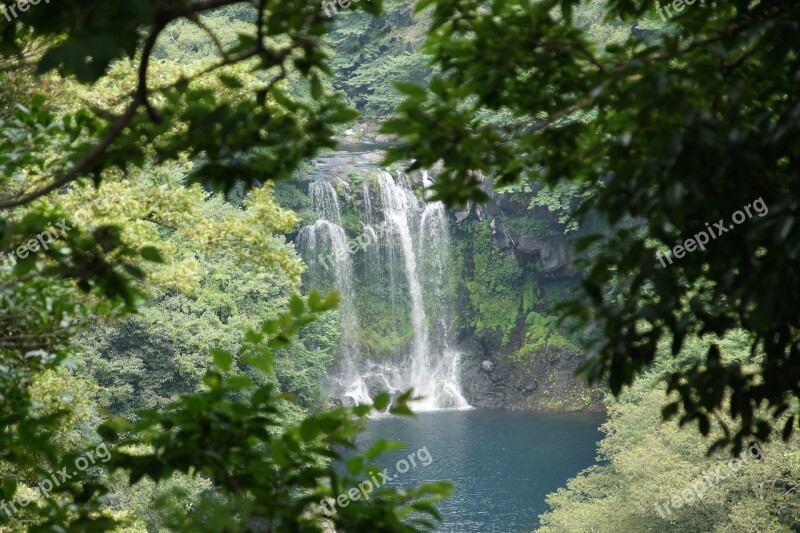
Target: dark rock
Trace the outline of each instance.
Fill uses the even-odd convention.
[[[486,210],[492,217],[499,217],[503,215],[503,213],[499,206],[492,200],[488,200],[485,204]]]
[[[384,378],[379,375],[371,374],[364,379],[370,397],[374,397],[387,389],[387,384]]]
[[[542,264],[543,271],[546,273],[560,272],[564,274],[570,274],[574,271],[571,265],[573,258],[572,248],[569,242],[562,238],[546,238],[544,239],[532,236],[525,235],[519,237],[516,242],[516,247],[519,252],[530,255],[538,254]]]
[[[539,253],[544,245],[542,239],[532,236],[524,235],[517,238],[517,249],[521,252],[527,254],[532,254]]]
[[[583,381],[575,376],[575,372],[582,359],[578,354],[566,349],[543,349],[530,361],[522,363],[511,360],[506,346],[487,346],[488,338],[473,335],[465,338],[457,347],[461,354],[461,384],[464,397],[473,407],[499,409],[524,410],[555,410],[564,411],[587,410],[602,410],[602,389],[589,389]]]
[[[502,250],[506,252],[510,250],[512,245],[512,242],[507,233],[504,224],[500,218],[493,218],[490,223],[490,227],[495,244]]]

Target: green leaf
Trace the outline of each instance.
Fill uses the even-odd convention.
[[[320,312],[327,311],[335,308],[339,305],[340,299],[340,293],[337,291],[330,294],[325,300],[322,304],[319,309]]]
[[[354,120],[360,116],[360,114],[357,110],[349,108],[341,107],[336,109],[332,112],[328,114],[326,118],[327,122],[333,124],[348,123]]]
[[[425,89],[417,85],[409,83],[403,82],[394,82],[395,87],[404,94],[414,97],[420,97],[424,98],[428,95]]]
[[[365,404],[360,404],[353,407],[352,411],[356,416],[361,417],[368,415],[372,410],[372,406]]]
[[[235,375],[228,378],[227,383],[228,387],[235,390],[248,388],[253,385],[253,381],[249,377],[242,375]]]
[[[396,405],[391,408],[389,412],[392,414],[404,416],[413,416],[414,414],[412,410],[406,405]]]
[[[223,371],[228,371],[232,365],[233,359],[232,355],[228,352],[224,350],[220,349],[212,349],[211,351],[215,365]]]
[[[166,262],[165,261],[161,253],[157,248],[150,246],[146,246],[141,248],[140,253],[141,257],[146,260],[149,261],[162,264]]]
[[[364,463],[364,458],[357,456],[350,458],[346,463],[346,467],[350,474],[354,476],[359,474],[362,470]]]
[[[385,411],[389,405],[391,401],[390,395],[386,392],[382,392],[374,398],[373,403],[375,409],[380,412]]]
[[[213,389],[218,388],[222,382],[222,378],[220,374],[216,372],[209,371],[203,379],[203,383],[209,387]]]
[[[293,295],[290,301],[289,305],[292,315],[298,317],[302,316],[305,310],[303,299],[297,295]]]
[[[301,423],[300,428],[300,433],[302,437],[305,442],[309,442],[313,440],[323,432],[314,418],[308,418]]]
[[[245,340],[250,343],[254,344],[258,344],[262,342],[264,338],[264,335],[251,329],[249,329],[245,334]]]
[[[241,358],[241,363],[260,370],[266,374],[271,374],[273,367],[273,361],[272,357],[263,357],[245,356]]]
[[[315,290],[309,294],[307,302],[308,302],[309,310],[312,312],[319,312],[322,304],[322,299],[320,293]]]

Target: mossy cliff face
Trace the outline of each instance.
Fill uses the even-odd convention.
[[[461,314],[462,387],[466,398],[472,405],[493,408],[558,410],[602,410],[602,390],[589,388],[574,374],[582,359],[579,341],[557,325],[556,305],[570,295],[571,288],[580,280],[580,273],[572,266],[573,256],[569,238],[578,232],[568,232],[568,224],[562,221],[577,195],[564,191],[543,191],[536,188],[520,187],[501,193],[489,191],[490,200],[486,204],[469,206],[452,212],[452,233],[459,283],[459,307]],[[555,195],[561,198],[561,206],[552,201]]]
[[[600,410],[602,391],[587,388],[574,374],[582,359],[578,340],[556,325],[555,306],[566,297],[581,276],[571,265],[573,260],[567,223],[563,222],[576,195],[573,191],[549,192],[523,187],[501,193],[490,191],[488,203],[449,211],[450,227],[449,267],[438,295],[424,295],[426,310],[440,309],[444,301],[456,307],[446,314],[451,324],[430,324],[434,333],[440,328],[455,332],[454,340],[461,355],[461,388],[466,399],[474,407],[555,410]],[[406,300],[401,280],[393,280],[394,293],[390,294],[386,264],[389,258],[373,247],[356,248],[352,256],[357,284],[356,292],[359,326],[356,336],[362,353],[374,360],[392,360],[409,348],[413,335]],[[350,239],[356,240],[363,233],[363,210],[365,185],[379,172],[373,152],[341,153],[316,160],[306,174],[282,186],[278,194],[304,213],[303,220],[309,218],[304,196],[310,180],[323,178],[334,181],[342,212],[342,223]],[[407,178],[420,195],[424,194],[421,174],[413,173]],[[443,314],[427,312],[428,317]]]

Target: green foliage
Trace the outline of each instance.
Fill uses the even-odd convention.
[[[328,41],[332,49],[331,66],[336,75],[334,88],[343,90],[351,101],[369,116],[386,116],[402,101],[402,94],[394,88],[393,81],[424,83],[429,79],[431,69],[420,47],[424,39],[424,20],[415,19],[412,15],[413,3],[407,0],[393,0],[385,3],[385,12],[381,17],[371,18],[361,14],[349,14],[345,17],[338,17],[336,28],[329,34]]]
[[[393,302],[390,287],[385,282],[358,288],[357,297],[360,327],[357,333],[357,339],[360,346],[365,355],[373,359],[379,359],[396,355],[409,345],[413,338],[414,331],[409,312],[398,312],[398,309],[407,309],[408,304],[405,294],[396,296]]]
[[[522,292],[522,311],[526,313],[534,309],[534,308],[540,301],[538,290],[538,285],[533,276],[528,275],[526,277]]]
[[[600,455],[604,462],[583,472],[569,482],[567,487],[549,495],[547,500],[552,510],[541,517],[540,533],[596,531],[647,532],[695,531],[700,532],[754,531],[787,532],[794,530],[799,519],[794,490],[800,480],[800,443],[796,437],[784,444],[779,433],[771,435],[773,442],[761,445],[761,461],[752,458],[734,472],[727,466],[731,456],[724,453],[705,454],[710,441],[724,433],[716,422],[708,438],[659,423],[661,418],[663,377],[676,370],[679,363],[668,355],[669,347],[665,344],[654,367],[616,400],[608,398],[609,421],[602,427],[606,435],[599,445]],[[747,361],[750,341],[746,332],[736,331],[721,341],[734,363]],[[692,490],[705,473],[711,485],[702,492],[702,502],[694,496],[692,505],[664,508],[666,501]],[[706,346],[689,346],[688,360],[703,360]],[[728,479],[718,480],[715,474],[717,470]]]
[[[24,204],[85,176],[101,182],[110,170],[126,171],[130,166],[144,168],[153,157],[158,161],[196,161],[188,179],[228,192],[241,180],[249,185],[289,177],[300,162],[323,148],[334,147],[334,127],[358,116],[339,95],[323,89],[321,79],[329,70],[319,40],[330,24],[319,3],[309,0],[293,5],[261,3],[242,17],[242,3],[235,0],[207,3],[180,2],[169,7],[152,0],[127,5],[92,7],[72,0],[28,12],[14,23],[28,31],[15,32],[12,25],[3,35],[2,52],[8,56],[20,50],[32,39],[47,43],[33,59],[40,73],[56,72],[81,85],[94,84],[92,91],[103,94],[97,106],[82,106],[77,98],[67,101],[57,118],[37,111],[26,120],[0,123],[4,138],[23,128],[31,140],[18,157],[2,159],[2,187],[9,192],[0,204],[4,209]],[[186,68],[155,58],[160,38],[167,38],[183,32],[197,55]],[[382,9],[380,0],[360,3],[363,9],[376,15]],[[216,47],[215,54],[198,47],[206,33],[205,47]],[[213,9],[234,6],[225,12]]]
[[[357,189],[366,180],[371,180],[371,181],[375,179],[374,173],[369,173],[358,171],[354,171],[350,176],[348,180],[353,190]]]
[[[210,362],[205,354],[214,346],[234,347],[242,342],[244,332],[266,318],[277,316],[289,300],[296,287],[285,273],[275,268],[266,271],[241,262],[239,255],[209,247],[201,248],[192,241],[173,234],[164,236],[156,242],[179,256],[192,254],[204,267],[205,278],[188,294],[169,291],[156,295],[142,314],[116,322],[99,324],[81,337],[86,367],[102,387],[99,393],[100,405],[118,415],[129,416],[142,407],[157,409],[174,400],[179,394],[196,392]],[[322,408],[324,401],[318,378],[337,350],[315,337],[313,342],[317,347],[309,349],[301,342],[277,353],[276,376],[282,391],[295,393],[300,406],[317,410]],[[226,222],[231,235],[238,235],[231,219],[246,216],[247,211],[210,199],[203,203],[205,217]],[[294,256],[294,252],[282,242],[286,254]],[[260,241],[276,238],[260,234]]]
[[[553,315],[545,315],[533,311],[526,316],[525,324],[526,326],[524,344],[511,356],[513,360],[519,362],[529,362],[538,357],[547,357],[551,360],[560,356],[560,350],[567,350],[574,353],[580,352],[580,347],[568,338],[567,334],[557,325],[558,317]]]
[[[278,319],[264,322],[259,329],[248,332],[246,341],[235,354],[223,351],[217,352],[217,365],[204,376],[206,390],[182,397],[161,411],[140,411],[140,421],[132,423],[116,417],[100,427],[100,432],[105,438],[118,441],[109,465],[112,470],[126,470],[132,485],[146,476],[155,481],[171,478],[175,473],[207,477],[220,493],[203,497],[197,508],[167,515],[164,526],[172,531],[250,531],[253,523],[264,521],[277,531],[322,531],[323,521],[347,531],[413,531],[432,530],[433,522],[423,515],[439,518],[432,504],[449,493],[449,485],[433,483],[416,489],[398,490],[384,486],[377,489],[368,502],[359,502],[340,508],[331,518],[325,518],[318,502],[342,493],[377,469],[370,460],[348,461],[348,469],[354,477],[342,476],[328,461],[343,459],[333,446],[354,449],[354,438],[374,406],[366,405],[339,409],[307,417],[300,424],[285,424],[279,397],[272,384],[258,385],[245,375],[228,373],[230,361],[236,359],[258,371],[268,373],[274,363],[273,350],[287,345],[303,326],[313,322],[318,314],[333,307],[337,300],[332,297],[324,301],[314,292],[306,301],[296,297],[290,303],[291,312]],[[389,412],[399,414],[408,411],[409,392],[398,399]],[[375,399],[375,408],[387,406],[388,394]],[[372,459],[380,453],[380,447],[364,453]],[[412,510],[421,514],[405,518]],[[230,399],[243,396],[243,400]]]
[[[475,311],[471,325],[479,332],[487,332],[499,335],[503,344],[508,343],[510,332],[515,328],[520,307],[520,295],[517,288],[520,284],[520,274],[512,258],[494,245],[488,223],[482,223],[474,235],[472,242],[472,253],[473,269],[469,278],[463,281],[470,294],[470,302]]]
[[[388,162],[413,159],[412,168],[426,168],[441,162],[444,167],[435,188],[438,197],[453,205],[486,198],[479,175],[492,176],[498,187],[533,176],[547,184],[587,184],[597,192],[583,201],[579,214],[597,213],[609,226],[607,233],[595,235],[593,253],[586,261],[582,297],[561,310],[594,333],[582,373],[595,382],[606,382],[617,395],[653,362],[659,340],[670,339],[674,356],[680,354],[685,340],[694,336],[717,338],[740,327],[754,334],[751,353],[764,355],[755,371],[721,363],[720,346],[710,346],[703,363],[671,377],[671,390],[679,391],[681,424],[696,421],[701,429],[725,409],[734,422],[715,445],[739,449],[749,437],[768,438],[772,420],[788,408],[787,398],[800,394],[800,366],[794,363],[800,348],[794,302],[800,299],[796,248],[800,247],[795,161],[800,157],[795,103],[797,91],[800,5],[790,0],[756,4],[744,2],[685,9],[660,31],[645,23],[645,31],[629,31],[630,20],[656,16],[659,1],[593,3],[581,11],[572,0],[522,1],[421,0],[416,9],[429,8],[433,21],[425,48],[438,70],[426,88],[402,86],[406,99],[383,130],[405,141],[389,149]],[[770,211],[735,228],[737,236],[721,236],[663,269],[655,257],[656,250],[675,247],[716,220],[726,225],[735,211],[761,199]],[[491,117],[500,111],[514,118],[498,127]],[[756,406],[770,406],[770,416],[756,415]],[[591,243],[579,242],[579,252]]]
[[[578,229],[578,222],[573,215],[581,201],[589,195],[589,192],[584,185],[566,182],[558,182],[552,189],[548,187],[541,187],[531,199],[529,208],[532,210],[537,207],[543,207],[556,216],[559,223],[564,226],[564,234]]]
[[[359,214],[353,205],[348,204],[344,204],[342,214],[342,223],[349,236],[353,238],[359,235],[363,232],[363,225],[361,222]]]
[[[298,187],[295,181],[278,182],[275,187],[275,199],[284,208],[289,209],[295,212],[299,218],[298,225],[300,227],[311,224],[316,220],[316,214],[310,209],[310,199],[306,193]]]
[[[64,483],[14,516],[0,513],[2,529],[34,531],[127,531],[158,530],[249,531],[267,526],[275,531],[320,531],[329,526],[348,531],[419,531],[432,529],[436,502],[450,490],[440,483],[402,491],[383,488],[368,502],[352,505],[327,520],[313,502],[343,491],[349,482],[329,463],[343,447],[351,447],[370,405],[305,416],[325,404],[317,379],[338,340],[330,323],[310,324],[336,303],[313,292],[306,301],[294,295],[303,267],[278,233],[289,231],[298,218],[274,203],[270,181],[292,176],[301,161],[332,145],[336,126],[357,116],[340,94],[332,94],[321,39],[330,26],[318,2],[179,2],[91,3],[68,1],[32,9],[4,28],[0,49],[5,58],[24,50],[24,63],[4,62],[4,79],[47,94],[20,98],[5,87],[2,101],[27,104],[1,110],[0,248],[18,250],[59,221],[70,228],[50,245],[0,269],[0,314],[5,328],[0,348],[3,413],[0,491],[6,501],[31,494],[38,481],[72,462],[102,414],[94,407],[94,395],[132,421],[112,416],[99,430],[116,443],[111,469],[127,473],[127,481],[95,470]],[[234,207],[208,190],[235,192]],[[407,395],[395,401],[394,413],[408,413]],[[91,323],[79,352],[74,335]],[[380,0],[361,3],[365,11],[379,13]],[[44,77],[32,79],[27,64],[35,64]],[[124,312],[143,311],[115,323]],[[366,475],[369,461],[355,474]],[[303,341],[290,344],[299,332]]]

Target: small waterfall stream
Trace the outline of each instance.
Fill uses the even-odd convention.
[[[364,181],[359,190],[362,197],[359,208],[359,218],[363,226],[356,253],[364,254],[364,271],[360,277],[353,268],[352,253],[342,221],[342,212],[334,185],[325,178],[310,182],[311,209],[318,215],[318,220],[300,231],[297,241],[298,248],[309,266],[309,280],[312,286],[327,277],[341,293],[342,358],[339,365],[330,371],[328,387],[330,395],[351,403],[368,402],[380,389],[396,394],[412,387],[425,400],[415,403],[415,410],[459,409],[470,408],[459,388],[459,353],[451,347],[452,307],[448,301],[445,288],[450,269],[448,220],[445,208],[440,202],[427,203],[413,192],[408,176],[399,172],[396,179],[388,172],[376,169],[377,179]],[[376,360],[363,354],[357,342],[359,327],[370,327],[359,322],[356,288],[371,283],[388,286],[388,301],[382,302],[392,314],[407,313],[414,332],[406,349],[392,357]],[[424,295],[431,303],[427,314]],[[424,173],[423,184],[429,185],[429,177]]]
[[[340,292],[341,297],[339,309],[341,319],[343,360],[344,372],[355,372],[355,365],[358,358],[358,347],[356,341],[356,335],[358,328],[358,318],[355,307],[354,278],[354,270],[348,247],[348,240],[345,231],[341,225],[341,213],[336,192],[330,182],[316,181],[310,184],[311,207],[319,217],[315,223],[300,230],[297,240],[298,247],[306,260],[313,279],[322,279],[328,271],[332,271],[334,278],[334,284]],[[359,395],[360,401],[364,401],[364,395]]]

